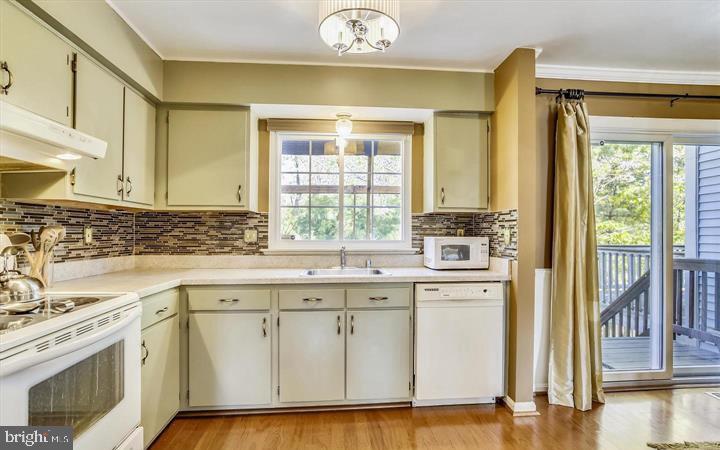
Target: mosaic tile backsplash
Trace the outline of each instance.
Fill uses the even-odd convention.
[[[73,260],[135,255],[257,255],[268,246],[268,213],[240,212],[181,212],[151,211],[135,212],[99,210],[49,205],[38,205],[0,200],[0,232],[6,233],[11,232],[36,230],[42,225],[61,225],[66,227],[67,235],[56,249],[55,262],[63,262]],[[517,210],[499,212],[444,214],[412,214],[413,247],[422,249],[423,236],[455,236],[461,228],[466,236],[490,236],[491,256],[516,259],[517,227]],[[83,244],[83,226],[92,223],[95,243],[88,245]],[[245,244],[243,237],[246,228],[255,228],[258,233],[258,242]],[[505,244],[506,234],[510,239],[510,244]]]
[[[159,254],[174,255],[252,255],[261,254],[261,250],[268,248],[268,214],[249,212],[138,212],[135,217],[135,255]],[[248,228],[255,228],[258,233],[257,243],[244,243],[244,231]]]
[[[118,211],[78,208],[62,206],[19,203],[0,200],[0,233],[7,233],[36,231],[43,225],[60,225],[66,227],[66,236],[54,251],[54,259],[56,263],[74,260],[102,258],[134,255],[134,213],[126,211]],[[83,239],[83,231],[86,224],[93,224],[93,244],[85,245]]]

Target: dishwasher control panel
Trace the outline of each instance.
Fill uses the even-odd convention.
[[[488,283],[468,283],[446,284],[416,284],[416,301],[460,300],[503,300],[503,287],[501,282],[490,282]]]

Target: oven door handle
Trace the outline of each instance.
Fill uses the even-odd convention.
[[[87,335],[50,349],[24,357],[18,355],[16,359],[10,358],[0,365],[0,377],[4,377],[23,369],[52,360],[88,346],[112,334],[125,327],[140,316],[140,312],[141,308],[135,307],[128,311],[125,317],[95,333]]]

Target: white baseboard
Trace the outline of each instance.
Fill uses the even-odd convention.
[[[503,400],[506,406],[512,413],[514,417],[537,416],[541,414],[537,411],[536,405],[534,401],[524,402],[515,402],[510,396],[505,396]]]

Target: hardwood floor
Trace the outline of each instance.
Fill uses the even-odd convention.
[[[647,449],[646,442],[693,441],[720,440],[720,401],[705,393],[720,390],[704,388],[607,394],[607,403],[585,413],[562,407],[548,405],[544,395],[536,399],[541,415],[537,417],[515,418],[501,405],[422,408],[404,408],[349,411],[288,413],[200,418],[176,418],[152,446],[152,450],[174,449],[251,449],[256,450],[275,449],[351,450],[454,449],[607,449],[618,450]]]

